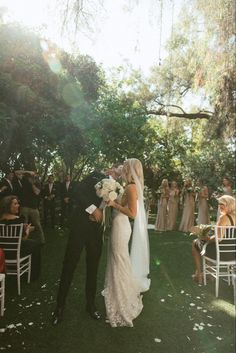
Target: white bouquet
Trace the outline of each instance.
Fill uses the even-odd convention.
[[[118,182],[113,179],[103,179],[95,185],[96,193],[99,197],[104,198],[102,199],[106,202],[109,201],[113,201],[117,199],[118,197],[124,193],[124,190],[122,186]]]
[[[95,185],[96,193],[98,197],[102,198],[104,202],[113,201],[114,201],[120,196],[124,193],[124,189],[118,182],[113,179],[103,179]],[[103,209],[103,221],[102,223],[104,227],[104,231],[111,226],[112,218],[112,212],[111,207],[107,207],[107,204]]]

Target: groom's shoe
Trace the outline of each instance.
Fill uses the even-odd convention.
[[[86,306],[86,311],[89,313],[90,317],[96,320],[98,320],[102,319],[102,316],[99,311],[98,312],[95,308],[91,308],[88,306]]]
[[[56,326],[57,325],[62,321],[63,316],[63,312],[64,308],[59,308],[57,307],[53,313],[52,316],[53,317],[52,320],[52,325]]]

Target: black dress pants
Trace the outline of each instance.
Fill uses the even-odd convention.
[[[81,254],[84,248],[86,252],[86,305],[89,309],[94,310],[95,308],[95,300],[97,284],[97,275],[99,262],[102,250],[102,231],[101,226],[94,224],[88,227],[83,227],[78,231],[75,229],[71,230],[64,258],[59,288],[57,299],[57,305],[60,309],[65,306],[66,299],[72,280],[74,272],[78,263],[80,259]],[[78,227],[82,225],[80,224]]]

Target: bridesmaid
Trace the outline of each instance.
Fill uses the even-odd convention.
[[[186,232],[190,232],[191,227],[194,226],[194,220],[195,200],[195,194],[192,187],[192,180],[188,179],[184,181],[184,186],[182,190],[182,195],[184,204],[183,208],[183,212],[181,222],[179,228],[180,231]]]
[[[222,181],[222,187],[220,187],[218,193],[218,197],[225,195],[233,196],[232,184],[229,178],[225,176]],[[221,212],[220,214],[220,209],[218,205],[217,214],[217,220],[219,219]]]
[[[198,190],[196,194],[196,198],[198,202],[198,214],[197,223],[198,225],[203,224],[209,224],[210,222],[209,212],[208,207],[208,201],[209,193],[208,188],[207,186],[203,184],[203,180],[202,179],[198,179],[197,182],[197,186]]]
[[[157,217],[155,225],[155,230],[159,231],[163,231],[167,230],[167,207],[169,196],[169,188],[168,181],[167,179],[163,179],[160,188],[160,198],[158,210]]]
[[[167,227],[168,230],[175,230],[176,228],[176,221],[178,212],[179,196],[179,190],[176,181],[172,181],[171,184],[169,194],[168,207],[167,205],[168,210],[168,214]]]
[[[233,196],[232,184],[229,178],[225,176],[223,179],[222,183],[223,185],[223,195],[226,195]]]

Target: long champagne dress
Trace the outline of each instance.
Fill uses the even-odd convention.
[[[194,226],[194,216],[195,204],[194,193],[192,192],[185,191],[184,194],[184,204],[182,217],[181,222],[179,228],[180,231],[186,232],[190,232],[191,227]]]
[[[207,190],[204,188],[200,190],[200,191],[198,194],[198,216],[197,223],[198,225],[203,224],[209,224],[210,222],[209,212],[208,205],[207,196],[208,198],[208,192],[204,191]]]
[[[169,191],[165,190],[163,190],[161,194],[159,204],[157,216],[155,226],[155,230],[160,231],[166,231],[167,229],[167,207],[169,195]]]
[[[168,205],[167,206],[168,210],[167,229],[170,230],[175,230],[176,228],[176,223],[178,211],[179,198],[176,189],[171,189],[169,195]]]

